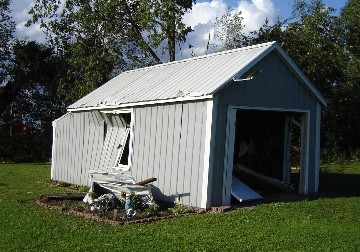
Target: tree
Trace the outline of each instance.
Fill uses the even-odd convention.
[[[175,61],[176,42],[185,42],[187,34],[192,31],[191,27],[187,26],[182,22],[182,18],[185,13],[192,8],[192,4],[196,1],[188,0],[173,0],[151,1],[146,1],[146,0],[142,3],[150,3],[149,13],[154,13],[154,16],[150,20],[144,19],[151,24],[154,22],[154,29],[152,29],[152,33],[149,37],[152,44],[156,49],[160,45],[162,41],[167,40],[167,47],[169,54],[169,61]]]
[[[359,15],[360,7],[360,2],[356,0],[348,0],[341,13],[341,17],[344,23],[346,31],[346,43],[348,50],[358,57],[360,57],[360,19]]]
[[[11,58],[10,45],[13,38],[13,33],[15,29],[15,24],[11,19],[9,5],[11,0],[0,0],[0,116],[4,106],[3,103],[4,94],[3,89],[3,85],[6,85],[6,81],[7,71]]]
[[[228,9],[226,13],[222,16],[216,19],[216,24],[217,28],[214,37],[222,43],[222,50],[227,50],[242,47],[247,44],[247,37],[242,31],[244,27],[242,23],[243,23],[243,19],[241,16],[241,11],[237,12],[233,11],[232,9]]]
[[[16,41],[12,47],[13,61],[9,73],[9,78],[6,88],[9,87],[10,92],[9,94],[12,98],[11,105],[7,106],[0,120],[0,131],[2,136],[0,142],[0,159],[18,161],[46,161],[50,156],[52,133],[51,122],[65,112],[64,97],[59,96],[58,89],[60,85],[60,77],[66,67],[64,59],[55,54],[53,48],[39,44],[33,41]],[[16,89],[16,94],[11,92]]]
[[[66,0],[64,6],[58,0],[37,0],[31,11],[32,19],[27,25],[40,21],[48,36],[57,50],[68,53],[69,57],[69,70],[66,77],[70,77],[73,82],[71,86],[67,85],[71,90],[69,102],[78,99],[101,85],[122,71],[155,64],[161,62],[156,50],[163,42],[167,41],[170,60],[175,60],[175,41],[184,41],[186,36],[191,29],[183,24],[182,19],[183,14],[192,6],[192,0],[172,0],[154,1],[136,0],[132,1],[122,0]]]
[[[328,107],[324,109],[322,120],[322,145],[327,152],[333,154],[349,155],[356,150],[360,150],[360,134],[358,130],[360,126],[360,116],[357,110],[360,106],[360,80],[359,76],[360,62],[359,56],[360,28],[360,19],[358,14],[360,10],[360,2],[355,0],[349,0],[342,11],[340,16],[335,16],[333,7],[326,7],[321,0],[304,1],[299,0],[294,3],[292,17],[282,21],[278,20],[274,25],[270,26],[268,21],[257,31],[252,31],[249,35],[242,34],[242,22],[235,23],[231,15],[226,17],[232,22],[224,22],[227,31],[235,31],[242,39],[235,39],[225,33],[227,39],[232,42],[231,48],[272,41],[276,40],[299,66],[305,74],[327,99]],[[224,45],[227,49],[228,40]]]

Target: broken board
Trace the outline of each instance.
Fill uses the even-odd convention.
[[[274,178],[268,177],[262,174],[258,173],[251,169],[246,167],[245,166],[238,163],[236,165],[236,169],[237,169],[250,175],[260,180],[264,183],[271,185],[287,192],[293,192],[294,190],[294,188],[292,184],[285,182],[279,180]]]
[[[231,193],[235,198],[241,202],[244,201],[260,199],[264,198],[241,181],[235,176],[233,174],[232,179],[232,184]]]

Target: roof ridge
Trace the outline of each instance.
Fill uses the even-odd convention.
[[[194,57],[175,61],[158,64],[151,66],[136,69],[130,70],[123,72],[123,74],[151,69],[159,67],[163,67],[176,64],[188,62],[197,60],[205,58],[213,57],[241,51],[249,50],[253,49],[258,48],[269,46],[269,47],[278,42],[275,41],[270,41],[272,42],[268,42],[260,44],[259,44],[243,47],[213,53]]]

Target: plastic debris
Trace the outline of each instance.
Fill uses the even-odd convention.
[[[107,211],[115,209],[118,203],[118,200],[115,195],[111,193],[107,193],[107,194],[102,195],[98,198],[93,200],[91,204],[90,205],[90,211],[95,212],[100,212]]]

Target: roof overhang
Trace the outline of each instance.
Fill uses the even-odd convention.
[[[193,101],[208,100],[213,99],[213,95],[203,95],[199,96],[189,96],[179,97],[168,99],[160,100],[146,101],[133,103],[129,103],[116,105],[108,105],[100,104],[97,106],[88,107],[68,108],[67,111],[70,112],[82,111],[99,110],[106,110],[124,108],[136,107],[140,106],[153,105],[170,103],[174,103],[188,101]]]

